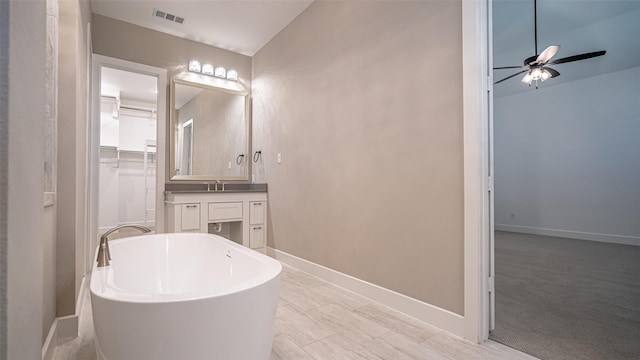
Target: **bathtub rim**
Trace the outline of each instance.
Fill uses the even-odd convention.
[[[113,245],[135,240],[140,238],[174,236],[180,237],[199,236],[209,237],[246,255],[264,264],[266,268],[262,274],[267,274],[259,280],[249,285],[234,289],[231,291],[224,291],[208,294],[190,295],[180,296],[180,294],[170,294],[164,299],[161,294],[149,295],[139,294],[128,292],[115,290],[107,294],[94,290],[94,283],[97,288],[102,280],[98,279],[99,274],[112,270],[112,265],[104,267],[97,268],[97,261],[93,265],[89,287],[90,295],[113,302],[136,304],[160,304],[179,303],[210,299],[227,296],[240,293],[265,284],[278,279],[282,271],[282,265],[278,260],[243,246],[221,236],[215,234],[201,233],[160,233],[158,234],[147,234],[117,239],[108,242]],[[138,295],[139,298],[134,297]]]

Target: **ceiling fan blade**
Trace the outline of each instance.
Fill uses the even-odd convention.
[[[559,59],[556,60],[548,63],[550,65],[560,64],[570,62],[582,60],[591,58],[599,56],[606,54],[606,51],[602,50],[603,51],[599,51],[581,54],[567,57]]]
[[[534,62],[534,64],[544,64],[548,62],[558,51],[560,47],[559,45],[552,45],[550,46],[549,46],[539,55],[538,56]]]
[[[551,78],[553,78],[559,76],[560,74],[559,72],[551,68],[547,67],[543,68],[545,69],[551,74]]]
[[[492,68],[495,70],[504,69],[514,69],[525,68],[528,66],[507,66],[503,67],[496,67]]]
[[[494,85],[502,82],[509,79],[521,74],[529,71],[528,69],[520,72],[516,73],[512,75],[502,79],[494,83]]]

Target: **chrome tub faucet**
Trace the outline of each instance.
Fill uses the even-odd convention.
[[[98,267],[105,267],[110,265],[109,261],[111,258],[108,242],[108,236],[114,232],[127,228],[131,228],[139,230],[146,234],[152,231],[144,226],[132,224],[126,224],[114,227],[110,229],[103,234],[100,239],[99,248],[97,257]]]

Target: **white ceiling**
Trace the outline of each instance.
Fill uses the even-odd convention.
[[[252,56],[311,4],[312,0],[127,0],[91,0],[92,12],[158,31],[200,42],[242,54]],[[182,25],[153,15],[154,8],[186,19]]]
[[[151,104],[155,105],[157,100],[157,79],[152,76],[126,71],[111,68],[103,67],[101,77],[101,96],[115,96],[116,93],[121,100],[126,100]]]
[[[640,66],[640,41],[636,40],[640,32],[640,0],[538,0],[538,54],[549,45],[561,45],[560,49],[553,60],[578,54],[601,50],[608,51],[604,56],[580,61],[551,66],[562,75],[547,81],[540,87],[552,86],[591,76]],[[524,59],[534,55],[534,13],[533,0],[493,0],[493,25],[494,67],[522,65]],[[494,96],[498,97],[528,91],[535,91],[535,87],[530,87],[520,82],[524,74],[494,86]],[[518,72],[518,69],[494,70],[494,82]]]

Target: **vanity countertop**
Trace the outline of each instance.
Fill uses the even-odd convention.
[[[165,184],[165,194],[194,193],[236,193],[259,192],[267,192],[267,184],[237,183],[225,183],[225,190],[221,192],[222,184],[218,184],[218,191],[214,191],[214,183],[203,183],[201,184]]]

